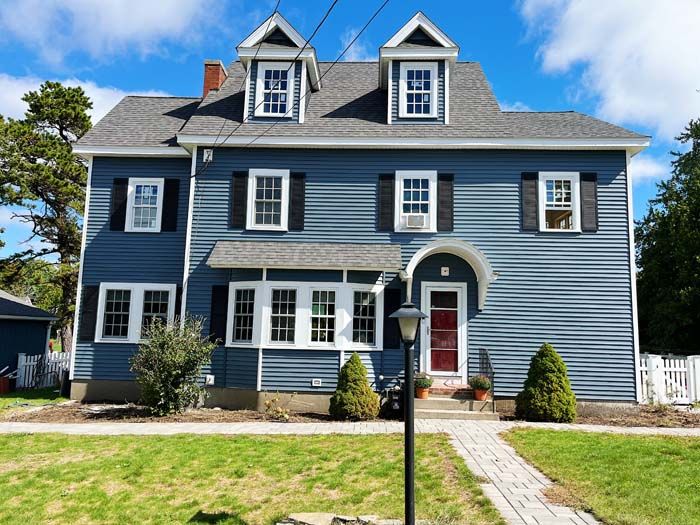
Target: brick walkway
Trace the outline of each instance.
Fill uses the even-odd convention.
[[[553,483],[537,470],[529,465],[508,445],[498,436],[501,432],[520,426],[567,430],[655,435],[700,436],[700,429],[631,428],[582,425],[543,424],[477,421],[416,420],[416,431],[424,433],[444,432],[450,434],[453,445],[473,473],[490,481],[481,485],[484,491],[508,522],[515,525],[583,525],[599,523],[589,514],[548,503],[542,491]],[[335,433],[350,434],[399,433],[403,431],[403,424],[399,422],[339,423],[98,423],[66,424],[36,423],[11,423],[0,423],[0,433],[59,433],[81,435],[167,435],[187,433],[194,434],[328,434]]]

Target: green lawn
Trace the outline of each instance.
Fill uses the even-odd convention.
[[[197,523],[270,524],[292,512],[334,512],[344,514],[373,514],[383,517],[403,517],[403,460],[402,435],[268,436],[125,436],[113,437],[42,435],[0,435],[0,523]],[[417,436],[417,516],[445,523],[502,524],[499,515],[480,491],[475,479],[451,447],[446,436],[436,434]]]
[[[553,492],[556,497],[590,510],[607,524],[653,525],[668,524],[681,525],[700,524],[700,439],[659,436],[634,436],[534,429],[518,429],[505,434],[506,440],[525,458],[560,485]]]
[[[22,390],[0,395],[0,414],[5,410],[26,405],[37,406],[47,404],[58,403],[66,400],[66,398],[60,397],[58,393],[58,388],[47,388],[28,390]]]

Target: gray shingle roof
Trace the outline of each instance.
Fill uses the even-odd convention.
[[[176,135],[197,108],[202,98],[177,97],[128,96],[123,99],[86,134],[77,143],[82,146],[177,146]]]
[[[234,241],[224,240],[217,242],[207,261],[209,267],[222,268],[313,268],[336,269],[381,270],[398,270],[402,268],[400,246],[393,244],[321,243],[292,242],[284,241],[273,242],[253,241]]]
[[[640,139],[644,136],[580,113],[572,112],[502,112],[479,64],[474,62],[457,62],[450,69],[450,125],[420,123],[387,125],[387,93],[378,88],[378,62],[339,62],[323,79],[323,88],[310,94],[303,124],[281,123],[268,132],[266,136],[301,136],[421,138],[506,138],[566,139],[577,138]],[[239,90],[246,73],[238,61],[228,67],[229,76],[220,89],[210,92],[204,100],[184,98],[126,97],[86,135],[77,144],[84,145],[168,146],[176,144],[175,134],[226,136],[241,124],[243,113],[244,89]],[[268,129],[270,125],[263,123],[245,123],[235,131],[235,135],[256,136]],[[331,63],[320,62],[321,75],[330,69]]]
[[[35,319],[44,319],[48,321],[56,319],[53,315],[43,310],[33,306],[27,301],[1,290],[0,291],[0,317],[5,317]]]

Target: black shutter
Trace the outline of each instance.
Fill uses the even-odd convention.
[[[454,174],[438,174],[437,203],[437,231],[453,231],[453,227],[454,221],[453,217],[454,211]]]
[[[248,182],[248,172],[234,172],[233,177],[231,205],[231,227],[238,229],[245,229],[246,223],[247,188]]]
[[[598,213],[597,190],[597,173],[580,173],[580,180],[581,204],[581,223],[582,231],[594,232],[598,230]]]
[[[385,288],[383,292],[384,298],[383,344],[383,349],[401,349],[401,343],[400,332],[397,320],[387,317],[401,307],[401,288]]]
[[[128,178],[115,178],[113,182],[110,211],[110,230],[115,231],[124,231],[125,227],[128,189]]]
[[[290,189],[289,212],[289,222],[288,229],[291,231],[304,231],[305,201],[305,173],[296,173],[292,172],[290,175]]]
[[[166,178],[164,182],[164,186],[163,207],[161,219],[161,231],[177,231],[177,222],[179,198],[179,194],[180,180],[175,178]]]
[[[525,231],[538,231],[539,227],[538,220],[538,172],[522,172],[521,189],[521,211],[522,229]]]
[[[80,309],[78,336],[78,341],[83,342],[91,342],[95,340],[95,335],[97,315],[99,291],[99,286],[83,286]]]
[[[183,290],[181,286],[178,286],[176,289],[174,313],[175,318],[179,319],[181,318],[182,296],[182,290]]]
[[[225,340],[227,319],[228,295],[229,285],[216,285],[212,287],[210,318],[210,341],[219,340],[220,344],[224,344]]]
[[[394,231],[394,208],[395,204],[394,197],[394,192],[395,178],[394,174],[383,174],[379,176],[377,206],[378,204],[377,215],[377,231]]]

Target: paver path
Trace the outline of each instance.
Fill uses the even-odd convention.
[[[453,446],[475,474],[489,480],[481,487],[508,522],[515,525],[583,525],[599,523],[589,514],[548,503],[542,492],[552,482],[536,469],[528,464],[498,436],[502,432],[520,425],[554,429],[651,435],[656,434],[700,437],[700,429],[658,428],[635,428],[588,425],[572,425],[477,421],[416,420],[416,431],[426,433],[444,432],[450,435]],[[349,434],[398,433],[403,432],[403,423],[390,421],[349,423],[87,423],[69,424],[0,422],[0,433],[56,433],[90,435],[167,435],[187,433],[198,434],[322,434],[338,433]]]

